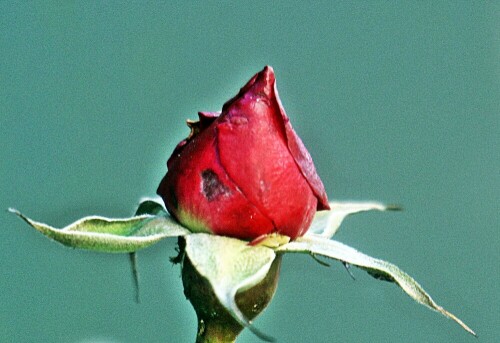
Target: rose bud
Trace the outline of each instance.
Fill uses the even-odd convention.
[[[192,133],[178,144],[167,163],[168,171],[158,187],[157,193],[162,197],[169,212],[182,224],[194,232],[205,232],[250,240],[274,232],[294,238],[301,236],[307,231],[316,211],[329,209],[328,200],[322,182],[317,174],[311,157],[292,127],[279,99],[273,69],[267,66],[245,85],[236,96],[224,104],[221,113],[199,112],[199,122],[187,121]]]

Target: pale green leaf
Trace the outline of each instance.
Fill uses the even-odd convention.
[[[307,232],[316,234],[323,237],[331,238],[338,230],[343,220],[349,215],[366,211],[377,211],[400,210],[402,209],[400,207],[393,205],[387,205],[377,202],[329,202],[330,210],[326,211],[318,211],[315,215],[310,228]]]
[[[394,282],[400,286],[409,296],[419,303],[442,314],[458,323],[464,329],[473,335],[476,335],[470,328],[457,317],[434,302],[433,300],[415,280],[395,265],[385,261],[373,258],[337,241],[311,235],[307,235],[280,247],[275,251],[288,252],[296,252],[321,255],[354,265],[366,270],[373,276]]]
[[[258,284],[267,274],[275,257],[274,250],[261,246],[250,246],[247,242],[232,238],[200,233],[190,235],[185,237],[186,243],[185,252],[198,273],[208,280],[218,300],[237,322],[244,327],[248,328],[262,339],[270,341],[272,339],[259,331],[245,317],[237,306],[235,298],[237,293],[248,289]]]
[[[59,229],[55,228],[43,223],[35,221],[27,217],[15,209],[9,209],[9,211],[17,215],[34,228],[46,236],[69,247],[86,249],[104,252],[118,253],[133,252],[151,245],[166,237],[182,236],[190,233],[188,230],[179,224],[171,217],[167,214],[155,215],[145,214],[123,219],[112,219],[96,216],[91,216],[83,218],[63,228]],[[152,210],[156,213],[162,213],[157,207],[150,203]],[[147,209],[142,208],[146,213]]]

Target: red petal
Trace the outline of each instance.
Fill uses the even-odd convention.
[[[289,150],[283,128],[282,118],[274,98],[274,75],[271,68],[267,67],[255,77],[240,91],[239,98],[234,98],[225,104],[223,113],[216,124],[219,153],[221,163],[229,176],[251,202],[257,206],[264,215],[272,219],[278,231],[293,238],[302,234],[307,230],[317,206],[317,202],[311,188],[306,180]]]
[[[316,171],[312,158],[300,138],[295,132],[283,107],[277,90],[276,83],[274,83],[274,89],[275,99],[277,102],[283,121],[285,127],[285,131],[287,139],[288,147],[299,168],[308,182],[318,200],[318,206],[317,210],[326,210],[330,209],[326,192],[323,184]]]
[[[271,221],[252,204],[246,198],[228,177],[221,167],[216,153],[214,128],[210,127],[191,140],[183,149],[180,156],[172,163],[166,175],[160,183],[157,192],[163,199],[170,213],[182,223],[189,227],[191,223],[186,222],[187,218],[200,222],[213,233],[245,239],[251,239],[260,235],[272,232],[274,228]],[[206,175],[212,176],[208,181]]]

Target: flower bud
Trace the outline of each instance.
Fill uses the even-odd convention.
[[[224,104],[221,113],[209,112],[199,112],[199,122],[187,121],[192,133],[178,144],[167,163],[168,171],[158,187],[157,193],[162,197],[169,212],[182,224],[194,232],[206,232],[249,240],[274,232],[294,238],[301,236],[307,231],[317,210],[329,209],[328,201],[324,187],[316,171],[310,155],[293,129],[279,99],[273,69],[267,66],[247,83],[236,96]]]

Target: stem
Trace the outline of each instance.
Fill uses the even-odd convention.
[[[196,343],[232,343],[236,342],[236,338],[243,328],[242,327],[238,328],[219,321],[212,321],[205,323],[204,319],[198,319],[198,330],[196,339]]]

